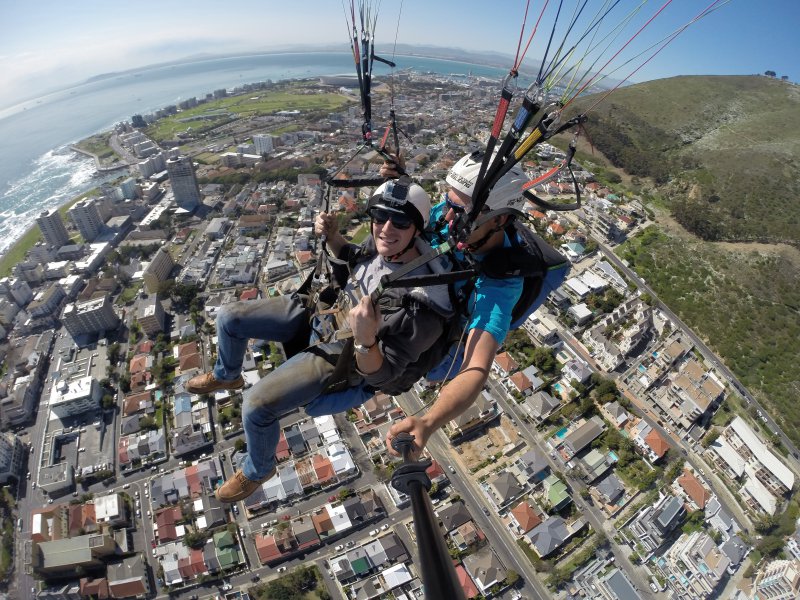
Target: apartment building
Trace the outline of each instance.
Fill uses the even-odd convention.
[[[708,534],[702,531],[698,531],[691,534],[684,534],[680,536],[664,556],[665,563],[662,567],[677,598],[684,599],[701,599],[713,597],[719,584],[731,563],[730,559],[725,555]]]
[[[753,587],[753,599],[758,600],[796,600],[800,595],[800,560],[777,560],[770,563],[759,572]]]
[[[66,304],[61,319],[66,329],[73,337],[103,332],[117,328],[121,321],[114,311],[110,296],[106,296],[82,302]]]
[[[86,242],[92,242],[99,236],[102,231],[104,224],[97,206],[93,199],[85,199],[76,203],[68,210],[68,214]]]
[[[12,478],[19,480],[23,472],[27,453],[22,443],[16,435],[10,432],[0,433],[0,483],[6,484]]]
[[[191,158],[186,156],[180,156],[167,160],[166,167],[172,187],[173,195],[176,203],[179,207],[188,211],[193,211],[201,202],[201,197],[199,188]]]
[[[678,525],[683,519],[686,513],[683,503],[679,498],[669,495],[665,495],[654,505],[643,508],[628,525],[627,529],[630,534],[629,538],[641,543],[647,554],[642,558],[647,558],[660,547],[668,536]]]
[[[137,311],[136,317],[143,331],[147,336],[152,337],[165,330],[166,322],[166,314],[160,301],[156,293],[146,299],[142,300]]]
[[[36,220],[45,241],[49,245],[58,248],[69,243],[70,238],[60,214],[57,209],[52,209],[48,211],[43,211]]]
[[[101,390],[97,381],[91,375],[70,381],[60,379],[53,387],[50,398],[50,408],[53,413],[60,418],[69,417],[91,411],[96,411],[100,409]]]
[[[754,511],[774,514],[781,498],[793,488],[795,479],[793,472],[781,462],[757,436],[743,418],[737,416],[707,450],[706,455],[718,468],[732,479],[745,481],[741,491],[741,496],[746,505]]]
[[[175,264],[168,250],[163,245],[157,251],[143,272],[143,278],[145,287],[149,294],[157,294],[160,284],[168,278]]]

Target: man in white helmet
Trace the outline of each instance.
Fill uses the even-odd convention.
[[[390,181],[379,187],[369,201],[367,212],[371,219],[371,235],[361,247],[350,244],[339,233],[336,215],[321,213],[314,222],[316,235],[325,235],[329,251],[353,268],[339,282],[341,287],[333,310],[319,311],[297,294],[261,300],[236,302],[222,308],[217,316],[218,356],[213,370],[191,379],[186,385],[190,393],[207,394],[220,390],[241,388],[244,383],[241,373],[244,353],[251,338],[287,344],[301,338],[306,347],[243,393],[243,421],[248,451],[235,473],[215,494],[222,502],[235,502],[247,498],[275,473],[275,452],[280,436],[279,417],[303,405],[312,415],[329,414],[359,405],[403,375],[407,365],[417,360],[439,337],[451,312],[447,286],[437,286],[423,291],[389,290],[379,306],[373,306],[369,294],[378,287],[380,279],[421,254],[415,242],[427,223],[431,200],[419,185]],[[412,302],[415,309],[411,316],[405,308]],[[330,391],[340,392],[331,403]],[[429,272],[423,265],[418,272]]]
[[[391,441],[400,431],[414,434],[417,453],[423,448],[432,433],[464,412],[475,400],[486,382],[495,356],[510,329],[517,326],[544,301],[548,294],[562,283],[569,270],[569,262],[542,241],[539,248],[547,257],[548,270],[536,299],[523,313],[512,320],[512,314],[523,293],[523,277],[514,277],[498,279],[481,274],[471,284],[472,288],[461,288],[470,295],[466,300],[467,336],[460,369],[458,363],[459,354],[455,352],[437,371],[428,375],[431,380],[442,379],[451,367],[456,374],[441,390],[438,397],[424,415],[408,417],[394,424],[387,435],[387,445],[392,454]],[[514,218],[525,215],[525,199],[521,186],[529,180],[520,167],[513,167],[493,187],[462,248],[479,262],[499,249],[512,247],[517,240],[510,239],[508,226]],[[472,210],[472,195],[483,157],[482,153],[472,153],[461,158],[450,170],[446,178],[449,189],[442,202],[432,208],[430,220],[438,234],[439,243],[447,239],[449,223],[455,222],[458,215]],[[383,177],[397,176],[392,163],[385,163],[381,171]],[[431,245],[438,245],[435,237]]]

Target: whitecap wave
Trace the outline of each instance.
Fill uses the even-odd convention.
[[[79,154],[66,147],[49,151],[32,162],[30,172],[19,179],[11,182],[8,190],[0,200],[0,254],[4,252],[23,235],[35,222],[36,217],[44,210],[56,208],[80,194],[96,186],[99,182],[93,179],[95,169],[94,160]]]

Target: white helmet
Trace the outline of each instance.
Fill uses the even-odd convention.
[[[525,210],[526,199],[523,194],[522,186],[529,180],[519,165],[515,165],[494,184],[485,203],[483,210],[495,215],[500,214],[514,214],[525,217]],[[477,151],[463,157],[451,168],[446,177],[446,182],[453,188],[471,197],[484,155],[483,151]]]
[[[379,186],[370,198],[367,204],[367,213],[374,208],[382,208],[389,211],[404,214],[410,217],[419,231],[423,231],[428,224],[431,207],[431,198],[420,185],[414,183],[406,176],[396,180],[389,180]]]

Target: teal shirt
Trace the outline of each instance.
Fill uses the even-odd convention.
[[[495,279],[480,275],[476,281],[468,302],[467,313],[467,330],[478,329],[485,331],[491,334],[499,345],[503,343],[510,328],[513,308],[519,299],[523,289],[523,279],[519,277],[504,279]],[[442,202],[432,207],[430,215],[430,223],[436,223],[442,214],[447,211],[446,203]],[[447,224],[437,232],[439,234],[432,236],[431,244],[434,248],[447,238]],[[509,247],[511,243],[506,234],[504,247]],[[462,259],[464,254],[459,251],[454,251],[457,258]],[[467,283],[462,281],[454,284],[458,289]],[[482,257],[473,255],[478,261]]]

